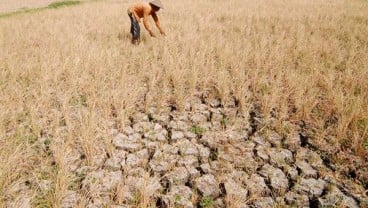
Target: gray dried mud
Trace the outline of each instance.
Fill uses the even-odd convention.
[[[199,97],[188,102],[183,111],[178,111],[171,106],[162,109],[150,108],[147,113],[138,113],[131,117],[129,125],[113,131],[112,140],[114,147],[112,155],[108,155],[94,167],[79,167],[75,172],[83,175],[81,182],[84,193],[90,193],[88,207],[103,207],[115,199],[108,195],[116,189],[123,190],[114,207],[134,207],[137,193],[144,194],[156,207],[273,207],[277,206],[310,207],[362,207],[367,205],[367,197],[356,194],[345,185],[345,180],[336,180],[331,164],[326,165],[317,148],[310,148],[300,127],[296,124],[287,135],[281,135],[272,129],[261,125],[265,121],[255,107],[247,116],[239,113],[235,103],[225,106],[217,99]],[[65,200],[64,207],[72,207],[78,200],[78,193],[72,191]]]

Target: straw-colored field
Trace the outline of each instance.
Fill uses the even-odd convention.
[[[80,191],[80,186],[75,184],[75,175],[71,170],[70,158],[76,150],[84,154],[83,163],[91,165],[95,155],[111,151],[111,126],[120,131],[129,121],[129,117],[134,113],[147,111],[150,107],[172,105],[180,111],[199,92],[208,91],[212,97],[220,98],[223,107],[235,100],[239,114],[248,119],[250,111],[261,114],[265,127],[285,136],[290,130],[290,126],[296,124],[306,129],[310,143],[337,166],[336,173],[353,177],[358,184],[367,187],[368,129],[368,2],[361,0],[296,0],[292,1],[274,0],[189,0],[185,1],[163,0],[165,7],[158,14],[167,37],[160,36],[152,21],[151,25],[159,38],[151,38],[142,26],[142,43],[138,46],[131,45],[129,31],[130,23],[126,11],[130,1],[95,1],[58,9],[16,15],[0,19],[0,207],[36,206],[41,207],[61,207],[68,190]],[[0,1],[0,12],[28,6],[44,5],[52,1],[19,1]],[[78,205],[83,208],[88,202],[88,196],[84,194]],[[51,190],[45,191],[43,181],[50,183]],[[145,201],[138,206],[149,206]]]

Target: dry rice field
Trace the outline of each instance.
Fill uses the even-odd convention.
[[[139,46],[130,45],[130,22],[125,10],[134,1],[100,0],[64,7],[0,17],[0,207],[254,207],[321,207],[325,205],[345,207],[367,207],[368,168],[368,2],[364,0],[212,0],[162,1],[165,6],[158,14],[167,36],[160,36],[151,19],[151,26],[159,37],[151,38],[141,24],[142,42]],[[0,3],[0,14],[23,8],[43,7],[54,1],[39,0],[25,1],[2,1]],[[166,174],[173,172],[180,173],[183,168],[189,175],[180,186]],[[157,162],[161,157],[160,152],[176,163],[163,171],[159,170]],[[271,159],[275,151],[291,153],[290,159],[282,163]],[[343,200],[330,205],[323,200],[342,192]],[[229,182],[229,170],[245,175]],[[197,158],[182,149],[183,144],[185,148],[194,147]],[[230,189],[237,184],[244,194],[239,196]],[[249,156],[254,165],[236,163]],[[254,184],[265,184],[265,190],[259,191],[253,188]],[[230,155],[238,155],[237,147],[242,150],[238,159],[229,159]],[[298,174],[293,178],[291,170],[285,167],[294,167]],[[308,186],[314,183],[326,185],[321,188]],[[229,138],[211,143],[212,138]],[[318,161],[304,155],[317,155]],[[202,156],[202,151],[209,151],[209,157]],[[243,139],[234,139],[232,131]],[[335,182],[325,179],[330,175]],[[179,196],[174,193],[177,184]],[[120,159],[114,166],[115,156]],[[154,136],[159,131],[162,137]]]

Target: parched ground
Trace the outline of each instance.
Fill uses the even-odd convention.
[[[16,11],[20,9],[26,9],[42,7],[49,5],[51,3],[60,1],[62,0],[4,0],[0,1],[0,13],[11,12]]]
[[[172,104],[164,108],[151,108],[145,113],[138,113],[130,118],[130,122],[119,131],[116,123],[111,121],[112,149],[100,149],[100,154],[94,156],[89,166],[81,152],[74,152],[69,156],[77,182],[80,186],[81,192],[69,191],[61,207],[74,207],[84,193],[89,199],[87,207],[103,207],[107,205],[115,208],[130,207],[249,207],[366,207],[368,202],[363,187],[345,177],[336,177],[334,164],[326,159],[321,152],[308,141],[308,133],[303,124],[289,123],[289,131],[283,136],[271,129],[272,120],[263,119],[255,107],[248,116],[240,114],[235,100],[222,107],[221,101],[212,97],[207,93],[198,93],[196,97],[187,102],[184,111],[178,112]],[[110,195],[111,189],[116,189],[115,195]]]
[[[364,188],[353,180],[336,172],[336,166],[316,147],[310,143],[307,129],[303,123],[288,123],[288,130],[283,134],[277,133],[273,127],[273,119],[264,119],[254,104],[249,114],[241,114],[235,99],[224,105],[207,91],[197,94],[185,104],[183,111],[178,111],[175,106],[170,104],[165,107],[150,107],[145,113],[141,112],[131,116],[124,127],[112,119],[108,124],[111,137],[111,146],[99,146],[89,160],[83,148],[65,152],[65,164],[72,180],[61,201],[60,207],[70,208],[75,207],[112,207],[117,208],[140,207],[200,207],[204,208],[215,207],[221,208],[230,207],[237,208],[255,207],[260,208],[271,207],[347,207],[351,208],[366,207],[368,203]],[[17,197],[8,202],[9,207],[20,206],[31,207],[29,185],[35,182],[25,181],[6,193],[17,191]],[[37,182],[41,191],[45,193],[53,188],[50,179],[42,179]],[[36,142],[36,146],[46,152],[50,151],[50,141],[44,138]],[[59,132],[67,134],[67,128],[60,128]],[[52,171],[48,166],[42,171]],[[41,200],[38,205],[44,205]]]

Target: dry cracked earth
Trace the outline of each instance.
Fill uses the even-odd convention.
[[[92,165],[88,166],[82,153],[78,152],[70,156],[71,170],[78,179],[79,191],[69,190],[62,203],[62,207],[75,207],[82,194],[87,194],[89,199],[87,207],[162,207],[339,207],[367,207],[367,197],[356,194],[350,189],[354,181],[343,182],[334,177],[334,165],[325,160],[317,149],[308,144],[308,139],[301,127],[295,124],[287,135],[281,135],[262,125],[263,119],[255,109],[246,117],[238,114],[235,102],[223,107],[218,99],[211,99],[199,94],[197,99],[192,99],[185,107],[184,111],[177,111],[174,105],[160,109],[152,108],[146,113],[138,113],[131,117],[128,125],[119,130],[115,128],[111,131],[113,148],[108,155],[106,151],[93,157]]]

